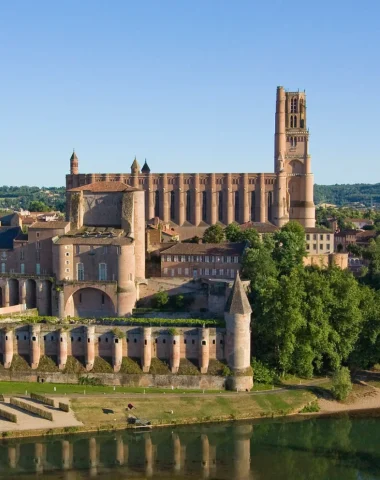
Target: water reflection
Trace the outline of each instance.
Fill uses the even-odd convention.
[[[72,480],[98,478],[121,480],[125,478],[228,479],[244,480],[263,479],[299,479],[344,478],[348,480],[360,478],[380,478],[380,458],[376,448],[380,443],[380,418],[360,418],[352,419],[346,418],[328,419],[265,421],[250,424],[178,427],[173,430],[165,429],[148,432],[121,432],[110,434],[82,435],[50,438],[15,440],[3,440],[0,444],[0,478],[35,478]]]

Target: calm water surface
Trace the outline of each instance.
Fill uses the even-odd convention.
[[[345,416],[338,418],[296,418],[255,422],[251,423],[180,427],[157,430],[146,433],[123,432],[119,433],[18,440],[1,440],[0,445],[0,479],[44,479],[81,480],[93,478],[112,480],[149,478],[156,479],[232,479],[236,480],[303,479],[328,479],[361,480],[380,479],[380,417],[354,417]]]

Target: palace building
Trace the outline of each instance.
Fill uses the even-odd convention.
[[[152,173],[146,161],[141,169],[136,157],[132,164],[130,173],[79,173],[79,161],[74,151],[70,158],[70,173],[66,178],[66,191],[98,182],[120,182],[133,188],[143,190],[145,197],[145,219],[159,218],[164,222],[172,222],[183,236],[187,229],[194,236],[197,228],[209,226],[218,222],[225,225],[235,222],[242,224],[250,221],[259,222],[270,222],[280,227],[290,220],[297,220],[305,227],[315,227],[315,208],[313,200],[313,175],[311,171],[311,160],[308,149],[309,131],[307,127],[306,100],[305,92],[288,92],[282,87],[277,87],[274,148],[274,172],[267,173]]]

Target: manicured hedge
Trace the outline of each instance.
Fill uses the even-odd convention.
[[[0,409],[0,416],[14,423],[17,423],[17,418],[16,414],[14,414],[10,412],[6,411],[2,409]]]
[[[38,401],[42,403],[50,406],[55,407],[55,405],[54,400],[49,398],[45,396],[40,394],[30,393],[30,397],[34,400]]]
[[[65,412],[69,412],[69,405],[61,402],[59,402],[59,409]]]
[[[35,414],[43,418],[48,420],[53,421],[53,416],[51,412],[48,412],[36,406],[32,405],[29,404],[17,398],[11,397],[10,400],[10,404],[16,406],[25,411],[31,413]]]

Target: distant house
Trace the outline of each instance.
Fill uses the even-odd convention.
[[[213,244],[182,243],[178,243],[161,252],[161,277],[213,278],[226,279],[235,278],[237,273],[241,269],[242,257],[246,246],[245,242]]]

